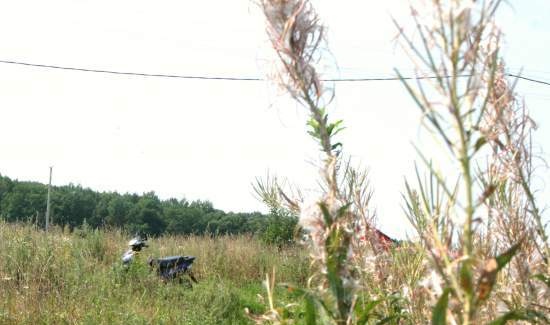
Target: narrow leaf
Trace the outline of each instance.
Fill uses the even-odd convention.
[[[487,184],[484,191],[478,200],[478,203],[476,204],[480,205],[484,203],[495,191],[497,188],[498,187],[494,184]]]
[[[471,264],[469,261],[465,261],[467,262],[462,263],[460,270],[460,284],[463,290],[470,295],[472,294],[473,290],[473,276],[471,270]]]
[[[325,223],[329,228],[332,224],[332,217],[325,204],[321,202],[319,205],[320,208],[324,218]]]
[[[521,241],[514,245],[509,249],[505,252],[495,258],[490,259],[485,265],[478,282],[477,289],[477,305],[478,305],[487,299],[495,283],[498,272],[505,266],[508,264],[517,251],[521,244]]]
[[[309,325],[315,325],[316,323],[316,308],[314,299],[311,295],[307,294],[305,296],[306,299],[305,304],[306,302],[305,309],[305,316],[306,324]]]
[[[538,321],[548,324],[549,322],[548,318],[543,314],[537,311],[533,310],[512,310],[493,321],[488,324],[491,325],[504,325],[509,321],[516,320],[514,321],[521,320],[527,321],[531,323],[538,323]]]
[[[496,257],[496,259],[498,266],[497,272],[501,270],[502,268],[508,264],[519,248],[521,246],[522,240],[519,241],[519,242],[514,245],[509,249],[507,251]]]
[[[333,144],[331,148],[333,150],[338,149],[336,148],[340,148],[342,147],[342,143],[338,142],[338,143]]]
[[[535,278],[541,281],[546,284],[546,286],[550,288],[550,276],[543,274],[537,274],[532,277]]]
[[[521,313],[519,313],[516,311],[511,311],[493,321],[488,324],[491,325],[503,325],[507,323],[508,321],[513,320],[526,320]]]
[[[477,289],[477,305],[478,305],[487,299],[494,285],[498,271],[498,265],[496,259],[492,258],[486,263],[483,270],[478,282]]]
[[[374,301],[369,301],[365,307],[361,310],[357,311],[358,316],[359,316],[356,324],[359,325],[363,325],[367,323],[367,322],[370,318],[372,314],[372,310],[379,304],[383,301],[381,300],[372,300]],[[356,305],[356,309],[358,309],[360,305]]]
[[[384,318],[375,324],[377,325],[381,325],[386,324],[392,321],[397,318],[398,318],[398,315],[391,315],[393,316],[389,316],[385,318]]]
[[[474,148],[474,153],[478,151],[483,145],[487,143],[487,142],[486,138],[482,136],[476,142]]]
[[[339,218],[346,214],[346,213],[351,205],[351,203],[347,203],[338,209],[337,214],[337,218]]]
[[[446,319],[448,302],[450,290],[449,288],[445,288],[445,289],[442,294],[434,308],[432,312],[432,324],[435,325],[446,325]]]

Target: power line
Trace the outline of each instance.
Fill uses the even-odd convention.
[[[175,78],[184,79],[213,80],[238,81],[264,81],[264,78],[252,77],[237,77],[186,75],[170,74],[143,73],[139,72],[129,72],[109,70],[95,69],[74,67],[51,65],[33,63],[16,61],[0,60],[0,63],[48,69],[54,69],[87,72],[134,76],[145,77]],[[373,77],[351,78],[342,78],[324,79],[321,81],[336,82],[357,82],[380,81],[418,80],[442,78],[440,76],[419,76],[414,77]],[[546,81],[522,76],[516,74],[506,73],[507,76],[550,86],[550,82]],[[468,77],[472,75],[462,75],[458,77]],[[443,78],[449,78],[449,76],[443,76]]]
[[[149,73],[131,72],[127,72],[107,70],[93,69],[72,67],[51,65],[22,62],[14,61],[0,60],[0,63],[10,64],[34,67],[51,69],[70,70],[72,71],[89,72],[110,74],[121,75],[125,75],[147,77],[177,78],[184,79],[220,80],[241,81],[260,81],[264,79],[258,78],[234,77],[203,76],[180,75],[170,74],[155,74]]]
[[[539,80],[522,76],[508,73],[505,75],[512,77],[519,78],[517,79],[522,79],[528,81],[542,84],[546,85],[550,85],[550,82],[542,81],[544,80]]]

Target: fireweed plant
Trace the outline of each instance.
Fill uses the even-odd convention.
[[[299,217],[300,233],[309,247],[311,263],[311,273],[306,287],[282,284],[298,298],[290,303],[278,301],[275,296],[275,271],[266,277],[268,311],[261,315],[246,313],[256,323],[357,324],[503,324],[511,320],[539,323],[547,323],[550,302],[549,281],[549,247],[542,216],[532,189],[533,165],[530,135],[535,126],[524,105],[513,92],[513,80],[508,80],[499,50],[500,32],[493,19],[501,1],[418,0],[410,5],[414,30],[411,34],[396,21],[402,46],[417,66],[417,76],[437,76],[426,81],[408,82],[403,79],[403,84],[421,110],[425,128],[442,144],[449,159],[459,172],[450,182],[437,164],[417,147],[417,151],[427,173],[424,178],[418,166],[416,184],[405,183],[405,212],[418,234],[418,239],[389,249],[381,246],[372,227],[376,219],[370,203],[372,192],[366,172],[353,166],[342,154],[342,144],[335,139],[343,129],[343,121],[330,119],[328,108],[334,93],[322,83],[317,69],[325,46],[325,31],[309,0],[258,0],[267,24],[267,33],[276,57],[277,72],[270,78],[310,113],[307,122],[308,134],[318,143],[321,154],[321,195],[312,203],[306,203],[298,189],[283,186],[275,176],[256,181],[254,188],[259,197],[274,211],[280,210]]]
[[[316,69],[325,45],[325,31],[309,1],[296,1],[263,0],[259,2],[267,22],[267,33],[277,58],[277,70],[272,79],[309,112],[308,133],[318,144],[322,155],[320,166],[322,176],[320,197],[312,203],[305,203],[300,195],[291,195],[284,191],[275,178],[269,178],[265,181],[257,180],[255,191],[272,210],[281,206],[299,216],[299,225],[306,235],[306,240],[310,248],[312,271],[307,288],[298,288],[287,284],[289,290],[298,292],[304,299],[305,307],[304,321],[309,324],[322,323],[345,324],[366,322],[380,301],[363,294],[367,288],[361,286],[361,277],[366,264],[366,251],[381,250],[375,245],[371,245],[367,239],[371,237],[373,214],[369,206],[371,195],[367,172],[352,167],[349,161],[342,158],[342,144],[335,140],[336,135],[343,130],[343,121],[329,118],[328,110],[333,94],[330,89],[324,88]],[[276,308],[272,295],[274,282],[273,276],[266,279],[270,311],[263,315],[250,317],[259,322],[291,323],[296,315],[289,311],[293,305]]]
[[[522,320],[536,322],[549,321],[543,314],[548,313],[548,288],[539,283],[535,284],[530,275],[537,274],[539,280],[548,280],[548,241],[540,212],[531,189],[532,155],[530,136],[534,124],[528,115],[525,106],[516,99],[511,81],[506,79],[503,62],[499,55],[501,33],[495,23],[495,14],[500,4],[498,0],[476,1],[433,1],[415,1],[410,7],[416,39],[408,35],[397,21],[403,47],[416,65],[418,77],[432,75],[436,76],[432,81],[411,83],[402,79],[405,87],[421,110],[425,127],[442,143],[459,173],[456,181],[448,181],[441,170],[417,147],[417,151],[429,174],[428,181],[422,180],[417,169],[418,180],[416,190],[410,183],[406,183],[406,211],[421,240],[421,247],[430,259],[434,274],[431,285],[438,288],[437,299],[432,315],[432,324],[474,324],[490,322],[501,324],[509,320]],[[497,286],[497,279],[506,279],[504,288]],[[513,260],[516,268],[506,267]],[[512,259],[519,254],[521,259]]]

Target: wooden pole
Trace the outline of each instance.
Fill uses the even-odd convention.
[[[50,210],[50,206],[51,188],[52,172],[53,166],[50,166],[50,171],[48,187],[47,196],[47,203],[45,219],[45,230],[48,231],[49,226]]]

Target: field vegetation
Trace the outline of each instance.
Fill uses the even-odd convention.
[[[345,121],[333,119],[334,89],[325,83],[319,70],[326,50],[325,29],[309,0],[259,0],[277,66],[272,80],[307,111],[306,130],[319,149],[319,186],[313,198],[303,198],[300,188],[290,188],[274,176],[256,181],[253,188],[274,216],[261,231],[233,237],[214,232],[183,236],[166,235],[151,240],[151,248],[126,271],[118,261],[129,235],[119,230],[93,230],[85,224],[44,233],[31,225],[0,223],[0,321],[7,324],[113,324],[243,324],[247,323],[294,324],[463,324],[550,323],[550,243],[542,207],[532,183],[538,163],[533,155],[531,136],[536,126],[506,70],[505,61],[499,52],[502,35],[495,18],[502,1],[425,0],[411,1],[409,22],[395,21],[400,44],[416,68],[417,80],[402,80],[404,90],[421,111],[423,131],[441,146],[437,154],[417,146],[416,178],[404,181],[402,207],[417,234],[411,239],[389,246],[379,241],[371,199],[373,193],[367,172],[350,159],[339,136],[345,129]],[[161,283],[143,264],[145,254],[155,256],[186,254],[199,257],[194,269],[200,283],[191,289],[177,283]],[[292,232],[303,246],[268,238],[289,238]],[[136,220],[150,212],[146,204]],[[299,217],[297,231],[292,231],[294,217]]]
[[[265,312],[264,304],[257,294],[262,292],[262,279],[276,267],[278,278],[288,282],[305,284],[308,272],[308,262],[304,250],[295,246],[277,247],[250,236],[165,236],[148,240],[150,247],[143,250],[135,263],[128,269],[123,268],[120,259],[130,236],[120,231],[94,230],[86,226],[73,230],[56,228],[46,233],[29,224],[19,224],[0,222],[0,324],[246,324],[251,322],[244,313],[245,307],[254,312]],[[186,283],[171,282],[163,283],[149,268],[146,261],[149,256],[156,257],[181,254],[197,256],[193,271],[199,282],[190,289]],[[281,295],[289,296],[285,290],[279,289]]]

